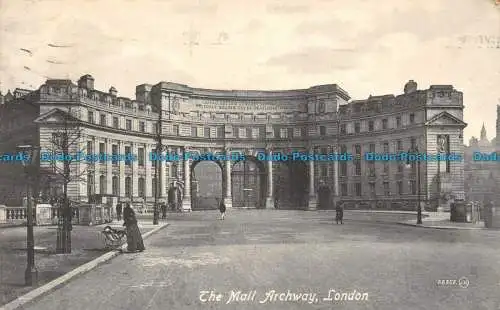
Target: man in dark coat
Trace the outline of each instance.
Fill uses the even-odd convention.
[[[162,203],[161,206],[162,215],[162,219],[166,219],[167,211],[167,207],[166,203]]]
[[[136,216],[134,211],[128,202],[124,209],[124,215],[123,213],[124,222],[123,226],[127,227],[126,228],[127,240],[127,252],[141,252],[145,250],[145,248],[141,233],[138,226]]]
[[[116,206],[116,210],[117,220],[119,221],[121,220],[122,212],[122,203],[118,203]]]
[[[343,223],[343,218],[344,208],[343,203],[339,202],[336,207],[336,224],[339,224],[339,221],[342,225]]]
[[[226,207],[224,203],[223,199],[221,199],[219,205],[219,210],[221,214],[221,220],[224,220],[226,209]]]

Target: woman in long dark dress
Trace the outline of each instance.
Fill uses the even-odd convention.
[[[127,204],[123,211],[124,224],[122,224],[126,227],[127,237],[127,251],[130,252],[137,252],[137,251],[141,252],[145,250],[145,249],[141,233],[138,227],[136,218],[135,213],[129,204]]]

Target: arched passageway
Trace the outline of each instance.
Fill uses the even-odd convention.
[[[263,163],[255,158],[247,156],[245,160],[236,162],[232,168],[231,173],[232,203],[233,207],[240,208],[262,208],[265,206],[266,186],[266,171]]]
[[[326,210],[327,209],[331,209],[332,207],[332,200],[331,191],[329,187],[325,186],[321,186],[318,190],[318,209]]]
[[[275,208],[280,209],[294,209],[301,210],[306,208],[308,195],[308,172],[306,164],[300,161],[289,161],[285,162],[276,162],[275,174],[276,176],[273,181],[274,185],[274,190]]]
[[[191,206],[192,210],[199,210],[218,209],[218,199],[223,198],[223,173],[221,163],[212,161],[197,161],[192,163],[191,170]]]

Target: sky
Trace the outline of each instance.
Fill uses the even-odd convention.
[[[136,85],[164,81],[177,82],[200,88],[233,89],[288,89],[307,88],[314,85],[336,83],[348,92],[353,99],[366,99],[369,95],[400,94],[406,82],[413,78],[421,90],[435,84],[451,84],[464,93],[465,121],[469,124],[465,131],[464,143],[472,136],[478,136],[484,121],[490,139],[495,136],[496,107],[500,102],[500,5],[493,0],[310,0],[304,1],[240,0],[0,0],[0,88],[5,95],[7,89],[20,88],[37,89],[48,78],[67,78],[75,81],[87,72],[95,78],[96,88],[106,91],[113,85],[121,96],[134,98]]]

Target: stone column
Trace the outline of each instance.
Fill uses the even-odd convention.
[[[224,186],[225,184],[224,203],[226,207],[227,208],[232,208],[232,185],[231,176],[232,170],[231,172],[232,163],[230,154],[227,150],[226,152],[225,168],[224,171],[225,175],[225,179]]]
[[[337,161],[333,161],[334,167],[333,175],[334,187],[334,201],[336,202],[339,197],[339,175],[340,177],[339,170],[339,162]],[[338,151],[338,148],[337,149]]]
[[[162,199],[166,199],[167,195],[166,187],[167,173],[167,167],[166,169],[167,164],[165,161],[161,161],[160,171],[159,175],[159,179],[158,182],[160,182],[160,198]],[[161,154],[164,156],[166,156],[167,155],[165,151],[164,153],[162,150]]]
[[[267,163],[267,184],[266,207],[268,209],[273,209],[276,207],[275,205],[273,189],[273,164],[272,160],[268,160]],[[272,152],[271,149],[268,153],[269,158],[272,158]]]
[[[138,197],[138,177],[139,179],[138,170],[138,163],[137,161],[133,161],[132,164],[132,197],[134,198]],[[137,154],[137,143],[131,143],[131,150],[132,154]]]
[[[145,182],[146,182],[146,198],[153,197],[154,200],[152,185],[153,187],[152,180],[153,176],[154,178],[154,171],[152,171],[154,167],[149,161],[149,154],[152,150],[154,153],[154,146],[153,149],[150,145],[146,144],[144,149],[145,155],[144,167],[145,167],[146,178]]]
[[[101,194],[100,191],[100,174],[101,176],[100,169],[101,165],[99,161],[98,160],[95,162],[94,169],[94,180],[95,188],[94,193],[97,194]],[[100,155],[99,152],[99,141],[98,139],[94,139],[94,153]]]
[[[190,170],[190,166],[191,162],[189,156],[186,156],[187,152],[186,149],[182,155],[184,170],[184,194],[182,204],[182,211],[185,212],[190,212],[191,210],[191,185]]]
[[[112,193],[112,176],[113,178],[112,171],[112,160],[106,160],[106,192],[105,194],[111,195]],[[106,151],[108,158],[109,159],[111,159],[112,153],[112,140],[108,138],[106,142]]]
[[[125,196],[125,161],[123,160],[119,162],[119,198],[121,198]],[[127,155],[125,153],[125,146],[123,141],[120,141],[119,146],[119,153],[123,155]]]
[[[317,195],[315,187],[315,169],[314,162],[315,161],[312,160],[308,161],[309,171],[309,199],[308,203],[307,210],[316,210],[317,208]],[[310,150],[310,154],[313,154],[313,150]]]

